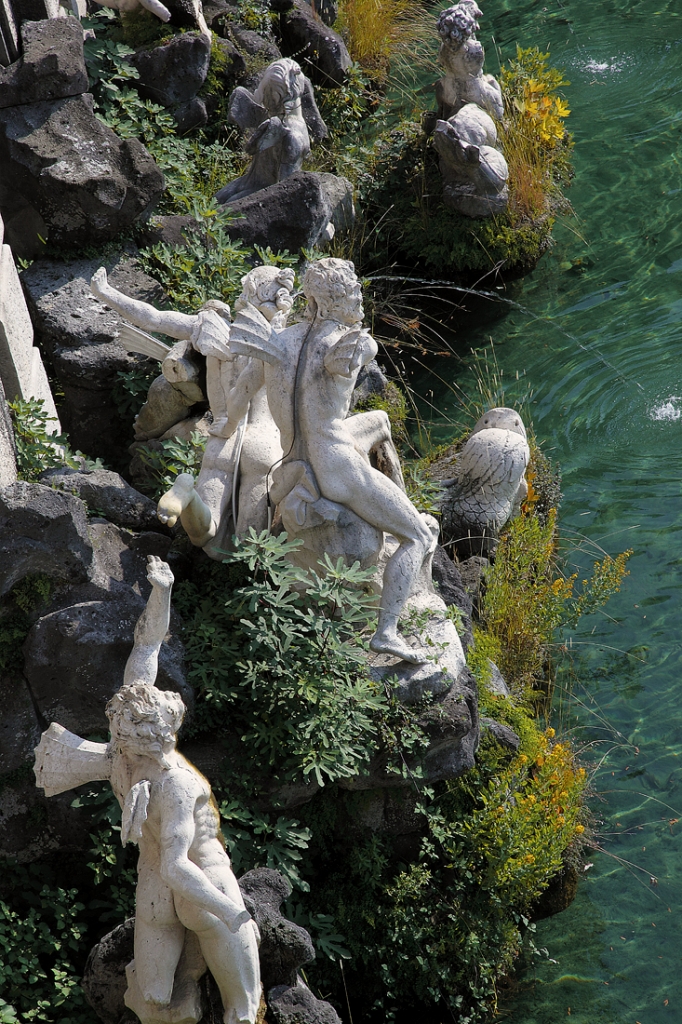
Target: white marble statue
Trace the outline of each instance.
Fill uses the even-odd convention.
[[[229,118],[245,130],[252,129],[245,143],[246,152],[252,159],[249,168],[243,175],[224,186],[216,195],[216,202],[223,204],[233,202],[280,181],[301,169],[303,161],[310,151],[310,136],[317,140],[326,137],[327,130],[315,102],[312,85],[295,60],[283,58],[271,64],[266,70],[258,86],[253,93],[241,86],[236,88],[230,97]]]
[[[505,157],[497,148],[497,130],[491,117],[481,107],[469,102],[447,121],[438,119],[432,141],[439,155],[440,170],[443,180],[443,197],[446,203],[464,215],[471,217],[487,217],[506,209],[508,198],[508,167]]]
[[[176,749],[176,738],[186,709],[179,695],[155,688],[159,650],[168,629],[173,576],[167,564],[149,555],[148,577],[153,587],[147,606],[136,627],[134,647],[126,666],[123,684],[106,707],[111,739],[107,745],[85,741],[53,722],[36,749],[36,780],[48,797],[94,780],[108,780],[122,808],[121,840],[139,845],[133,961],[126,967],[127,983],[125,1002],[144,1024],[197,1024],[203,1014],[197,981],[208,967],[221,992],[225,1024],[255,1024],[261,998],[257,928],[246,909],[221,838],[219,816],[208,782]]]
[[[142,9],[148,10],[163,22],[168,22],[172,16],[171,11],[159,0],[94,0],[98,4],[125,13],[134,13]],[[192,0],[193,13],[200,30],[205,35],[210,35],[203,13],[201,0]]]
[[[105,270],[99,269],[90,284],[95,294],[130,322],[146,330],[160,332],[182,340],[206,358],[206,391],[213,418],[197,483],[190,474],[180,474],[172,490],[161,499],[158,510],[161,521],[172,526],[179,518],[192,543],[217,560],[229,548],[233,534],[243,535],[252,526],[258,533],[268,526],[268,474],[282,457],[279,433],[268,407],[261,361],[237,356],[230,349],[230,311],[227,305],[214,299],[195,315],[164,311],[120,293],[107,283]],[[242,280],[243,291],[234,308],[238,310],[247,305],[257,310],[276,331],[284,327],[293,303],[294,274],[290,269],[265,266],[253,268]],[[178,388],[177,377],[189,374],[180,355],[172,359],[173,347],[163,363],[164,375],[174,380],[172,388]],[[176,406],[168,404],[168,418],[172,418]]]
[[[461,107],[469,103],[475,103],[492,116],[501,120],[504,108],[500,85],[492,75],[482,73],[485,56],[483,45],[473,36],[478,27],[477,19],[482,13],[472,0],[463,0],[458,4],[442,12],[438,21],[438,31],[442,41],[439,53],[439,61],[446,73],[436,85],[439,118],[446,120],[458,112]]]
[[[363,311],[361,287],[351,262],[327,257],[311,264],[304,275],[303,290],[309,304],[309,319],[277,333],[252,306],[237,314],[231,332],[232,350],[263,359],[268,403],[280,432],[284,459],[274,472],[271,498],[278,506],[287,534],[307,540],[307,532],[345,509],[379,534],[391,534],[398,544],[385,563],[378,626],[370,644],[373,651],[387,653],[416,664],[426,661],[426,653],[408,645],[398,631],[398,620],[422,567],[435,549],[437,534],[430,519],[419,513],[404,492],[399,464],[392,445],[388,417],[382,410],[347,416],[359,369],[376,356],[377,344],[362,325]],[[370,454],[382,445],[387,456],[385,473],[373,467]],[[353,525],[341,538],[347,553],[354,549]]]
[[[453,478],[441,481],[447,492],[442,504],[443,532],[445,540],[468,553],[487,554],[493,549],[500,530],[519,510],[528,493],[525,472],[531,457],[525,428],[519,413],[512,409],[501,407],[486,412],[476,423],[470,436],[455,461]]]

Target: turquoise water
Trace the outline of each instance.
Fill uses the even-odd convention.
[[[682,0],[665,3],[574,0],[488,0],[480,34],[487,51],[487,70],[497,70],[492,35],[504,58],[513,54],[515,44],[548,46],[572,84],[566,91],[576,143],[576,178],[569,195],[578,217],[555,230],[557,245],[515,296],[524,309],[513,308],[503,320],[456,336],[458,350],[493,339],[497,360],[507,382],[506,402],[525,397],[537,434],[563,470],[562,524],[568,537],[581,535],[612,553],[632,546],[631,574],[605,611],[584,621],[571,637],[573,699],[557,706],[557,713],[595,766],[596,810],[605,853],[594,852],[576,901],[567,912],[538,926],[538,945],[547,947],[550,957],[522,973],[520,995],[503,1007],[505,1019],[516,1024],[548,1024],[565,1019],[586,1024],[658,1024],[682,1019],[682,374]],[[584,541],[568,562],[587,569],[592,562],[590,546]],[[435,398],[445,418],[455,410],[452,395],[443,389]],[[453,375],[453,365],[443,360],[436,369],[445,377]],[[581,260],[580,269],[566,269],[573,260]],[[559,687],[570,682],[565,671]]]

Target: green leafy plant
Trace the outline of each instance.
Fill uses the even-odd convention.
[[[194,431],[189,441],[175,438],[159,442],[160,449],[142,444],[138,450],[138,454],[146,466],[148,481],[141,487],[156,500],[166,491],[172,487],[178,475],[185,473],[197,474],[200,468],[207,439],[205,435]]]
[[[117,371],[116,379],[112,392],[115,404],[121,416],[128,421],[132,421],[145,403],[149,388],[159,372],[159,366],[151,367],[146,363],[140,363],[129,371]]]
[[[37,481],[41,474],[49,469],[65,466],[73,468],[103,468],[101,460],[91,460],[79,452],[73,453],[70,449],[68,439],[64,434],[51,433],[48,428],[48,424],[54,421],[45,408],[44,399],[32,399],[24,400],[17,398],[8,404],[13,427],[16,448],[17,472],[20,479],[31,481]]]

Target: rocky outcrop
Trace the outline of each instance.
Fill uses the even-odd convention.
[[[0,167],[4,185],[19,194],[44,222],[47,237],[53,245],[84,245],[107,241],[117,235],[157,201],[164,187],[164,176],[146,149],[137,139],[121,139],[95,117],[92,97],[88,94],[0,109]],[[21,226],[12,223],[13,233],[12,244],[18,254],[34,256],[40,247],[38,241],[21,233]]]
[[[157,517],[155,503],[128,484],[119,474],[104,469],[90,470],[77,470],[65,467],[50,470],[42,475],[41,482],[58,490],[74,494],[86,503],[90,511],[103,516],[111,523],[134,530],[164,530]]]
[[[315,15],[310,5],[303,0],[294,0],[293,6],[280,15],[281,47],[283,54],[297,60],[313,83],[323,87],[338,87],[345,83],[352,62],[346,46],[340,36]]]
[[[21,276],[37,340],[50,362],[64,394],[60,411],[63,426],[73,447],[94,458],[101,457],[115,467],[122,467],[123,455],[132,438],[130,427],[122,421],[112,393],[118,371],[131,371],[141,359],[127,353],[115,340],[121,324],[120,317],[97,300],[90,291],[89,281],[101,261],[83,260],[68,262],[36,260]],[[160,304],[165,296],[158,283],[140,271],[133,259],[137,249],[131,246],[113,265],[107,265],[110,281],[125,293],[142,300]]]
[[[330,174],[300,171],[277,183],[230,204],[229,209],[236,217],[227,229],[231,237],[240,238],[248,245],[270,246],[274,251],[287,249],[292,253],[298,253],[300,249],[324,245],[336,231],[348,230],[352,226],[354,215],[352,188],[349,180]],[[331,223],[334,231],[328,230]]]
[[[94,557],[83,504],[74,496],[56,492],[47,486],[19,481],[0,491],[0,596],[7,594],[18,582],[28,575],[43,574],[64,582],[75,584],[86,582],[93,568]]]
[[[82,94],[88,90],[88,78],[83,55],[83,41],[82,28],[76,18],[61,18],[56,20],[26,21],[21,27],[22,58],[8,67],[0,69],[0,109],[9,107],[59,99]]]
[[[16,454],[12,424],[4,391],[0,379],[0,489],[11,486],[17,479]]]
[[[89,529],[95,557],[90,583],[73,588],[53,602],[48,613],[42,616],[31,629],[24,645],[24,670],[36,707],[46,722],[57,721],[72,732],[82,735],[108,730],[104,706],[122,683],[126,661],[132,648],[134,627],[144,609],[149,590],[146,580],[146,556],[151,553],[165,558],[171,540],[159,534],[132,535],[107,523],[94,523]],[[161,648],[157,681],[159,688],[179,692],[190,712],[193,704],[192,692],[186,681],[183,663],[183,647],[179,639],[180,621],[173,615],[169,635]]]
[[[141,50],[130,56],[130,61],[138,70],[140,77],[134,83],[140,95],[170,109],[174,114],[183,131],[207,122],[207,112],[204,100],[196,96],[204,83],[208,72],[211,50],[211,40],[206,36],[191,31],[171,37],[166,43],[147,50]],[[194,121],[190,126],[188,119]]]
[[[331,1005],[315,998],[297,974],[297,969],[315,958],[314,946],[307,931],[284,917],[280,911],[281,902],[291,895],[291,885],[278,871],[260,868],[248,872],[238,881],[245,903],[257,923],[261,936],[259,955],[263,985],[272,1019],[280,1024],[340,1024],[339,1018]],[[125,967],[133,958],[134,919],[129,919],[103,937],[90,953],[85,967],[82,984],[87,1000],[103,1024],[126,1024],[134,1018],[127,1016],[123,998],[127,986]],[[213,981],[207,976],[202,983],[207,1010],[200,1024],[208,1024],[222,1015],[222,1008]],[[214,1003],[218,1016],[213,1013]]]

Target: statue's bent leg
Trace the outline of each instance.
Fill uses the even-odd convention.
[[[195,546],[202,547],[215,535],[215,529],[210,508],[205,504],[195,490],[194,479],[191,474],[185,473],[178,475],[171,489],[162,496],[158,503],[157,514],[161,522],[171,527],[180,519],[189,538]]]
[[[224,1011],[224,1024],[255,1024],[260,1002],[261,990],[256,926],[252,920],[243,925],[233,934],[223,922],[180,897],[176,897],[176,909],[185,926],[195,932],[207,965],[220,990]],[[241,904],[241,896],[235,879],[234,884],[235,892],[230,891],[226,894]],[[222,879],[220,889],[227,889]]]
[[[399,458],[392,439],[390,421],[386,412],[382,410],[374,410],[349,416],[344,423],[353,437],[357,448],[368,455],[374,454],[378,470],[404,491],[405,487]]]
[[[399,616],[413,588],[423,563],[436,547],[437,539],[432,534],[426,521],[399,487],[382,474],[371,468],[357,452],[350,454],[346,448],[346,457],[338,461],[328,458],[326,465],[322,462],[314,466],[320,488],[324,496],[346,506],[371,525],[393,535],[399,542],[399,546],[385,566],[377,632],[369,643],[372,650],[391,654],[416,664],[426,661],[426,652],[410,647],[397,631]]]

